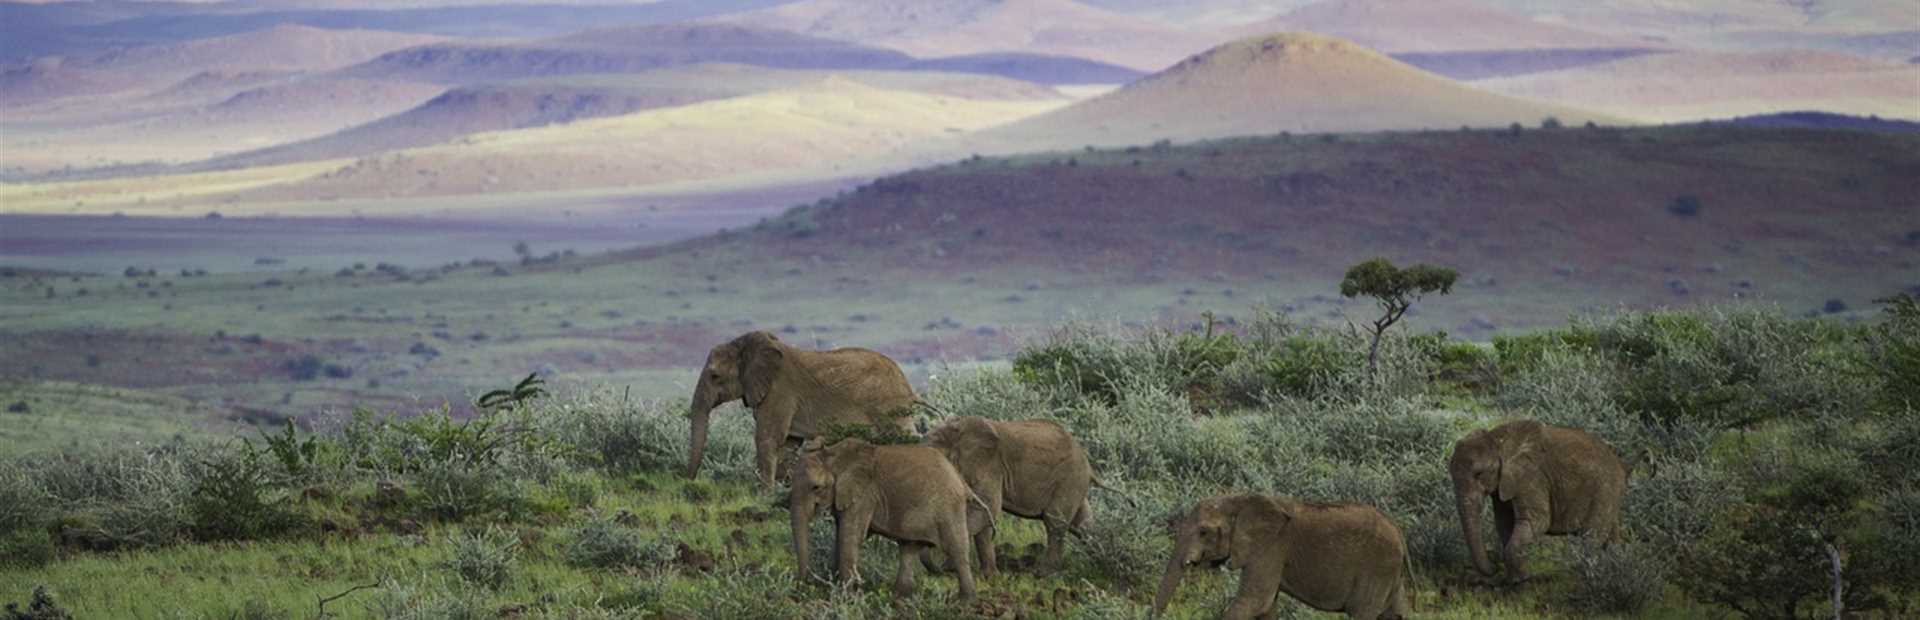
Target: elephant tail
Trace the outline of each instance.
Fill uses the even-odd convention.
[[[969,487],[967,489],[968,503],[978,507],[985,516],[988,525],[991,526],[995,523],[997,517],[994,513],[992,507],[981,498]]]
[[[1091,486],[1113,494],[1124,500],[1131,506],[1136,508],[1140,507],[1137,499],[1131,495],[1121,490],[1106,484],[1095,475],[1091,481]]]
[[[949,415],[947,411],[930,402],[923,398],[916,397],[912,403],[913,406],[917,406],[926,410],[926,411],[939,417],[946,417]]]
[[[1408,613],[1418,611],[1415,607],[1418,597],[1418,577],[1413,565],[1410,553],[1403,553],[1403,559],[1405,574],[1405,579],[1401,587]]]

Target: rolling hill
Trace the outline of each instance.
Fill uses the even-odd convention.
[[[1353,43],[1316,34],[1286,33],[1245,39],[1216,48],[1118,90],[1042,116],[983,133],[978,140],[990,152],[1012,152],[1042,148],[1075,148],[1082,145],[1143,144],[1166,138],[1180,141],[1282,132],[1325,132],[1455,128],[1465,125],[1486,127],[1518,122],[1532,124],[1550,116],[1572,124],[1609,119],[1572,108],[1528,102],[1483,92],[1414,68]]]
[[[1644,56],[1562,70],[1474,82],[1477,87],[1518,97],[1569,104],[1648,121],[1683,121],[1801,110],[1920,119],[1920,68],[1910,64],[1885,62],[1828,52],[1780,51],[1776,52],[1682,52]]]
[[[239,201],[324,200],[575,190],[594,188],[817,180],[903,167],[913,161],[913,148],[934,138],[1000,124],[1059,107],[1065,100],[980,100],[876,88],[847,78],[828,77],[817,84],[708,102],[534,128],[471,135],[448,144],[399,151],[365,159],[323,175],[237,194]]]
[[[1524,49],[1598,49],[1648,47],[1648,42],[1625,37],[1595,33],[1564,25],[1548,23],[1488,7],[1471,0],[1324,0],[1267,20],[1237,27],[1231,31],[1242,37],[1281,31],[1308,31],[1346,39],[1386,53],[1421,52],[1426,53]]]
[[[601,28],[559,37],[521,43],[447,43],[417,47],[390,53],[342,71],[345,76],[461,84],[580,74],[632,73],[662,68],[705,63],[733,63],[793,69],[881,69],[901,66],[912,60],[899,52],[758,27],[711,24],[676,24]]]
[[[821,37],[879,45],[904,51],[921,58],[1004,52],[1023,52],[1084,58],[1143,71],[1156,71],[1218,42],[1220,37],[1100,10],[1069,0],[803,0],[771,8],[715,18],[721,21],[779,28]]]
[[[208,162],[211,167],[250,166],[369,155],[392,150],[438,144],[466,134],[550,125],[685,105],[814,84],[833,76],[877,87],[976,100],[1030,101],[1059,100],[1060,93],[1039,85],[989,76],[926,72],[780,70],[743,65],[707,64],[629,74],[589,75],[531,79],[455,87],[409,110],[316,139],[235,155]]]
[[[203,72],[273,71],[277,72],[324,71],[359,63],[394,50],[444,40],[433,36],[364,30],[332,30],[293,25],[282,25],[264,30],[183,42],[114,49],[88,55],[46,58],[7,70],[0,78],[0,101],[18,105],[65,97],[102,94],[135,89],[158,89]]]

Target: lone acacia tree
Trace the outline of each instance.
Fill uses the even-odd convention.
[[[1436,292],[1448,294],[1459,274],[1453,269],[1424,264],[1416,264],[1402,269],[1383,258],[1375,258],[1350,267],[1341,284],[1341,295],[1350,298],[1364,295],[1375,299],[1385,314],[1371,324],[1372,341],[1368,358],[1369,374],[1376,371],[1378,348],[1384,331],[1397,322],[1413,304],[1426,294]]]

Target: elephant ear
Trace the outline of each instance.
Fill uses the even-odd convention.
[[[970,469],[985,465],[996,466],[1001,465],[999,457],[1000,435],[991,423],[982,418],[972,418],[965,421],[960,429],[961,433],[954,445],[954,451],[964,463],[966,468]]]
[[[1541,455],[1540,451],[1545,442],[1545,426],[1540,422],[1530,420],[1511,424],[1501,430],[1498,445],[1501,465],[1499,481],[1497,487],[1498,497],[1503,501],[1511,501],[1515,498],[1543,490],[1546,482],[1540,461]]]
[[[749,407],[757,407],[768,397],[775,379],[784,365],[784,352],[775,336],[769,332],[757,331],[742,337],[740,373],[740,380],[744,394],[745,404]]]
[[[1260,545],[1274,546],[1282,540],[1281,535],[1295,515],[1291,508],[1272,498],[1254,495],[1246,495],[1234,500],[1235,507],[1229,521],[1232,531],[1229,541],[1229,555],[1227,567],[1233,569],[1244,568],[1250,561],[1261,556]]]
[[[858,439],[846,439],[836,443],[827,450],[828,467],[833,473],[833,509],[845,510],[861,497],[870,493],[875,477],[873,473],[874,445]]]

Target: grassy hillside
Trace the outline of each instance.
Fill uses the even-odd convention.
[[[1192,321],[1205,308],[1242,319],[1255,304],[1283,310],[1306,323],[1369,321],[1373,306],[1336,295],[1343,269],[1370,256],[1451,265],[1465,274],[1453,293],[1417,307],[1412,324],[1474,339],[1558,323],[1576,313],[1747,300],[1795,313],[1871,314],[1871,300],[1920,285],[1919,150],[1912,135],[1716,126],[1621,130],[1576,129],[1257,138],[1198,144],[971,160],[886,178],[747,228],[664,247],[568,257],[557,233],[530,227],[525,260],[507,254],[512,228],[479,236],[489,247],[464,249],[460,238],[434,244],[442,256],[388,255],[370,241],[299,259],[301,270],[185,276],[129,258],[101,277],[0,277],[0,375],[191,392],[232,414],[243,408],[300,416],[357,402],[462,401],[497,378],[539,370],[569,381],[628,383],[682,391],[708,346],[751,328],[773,329],[804,344],[873,346],[912,364],[1005,357],[1017,337],[1065,316]],[[309,355],[352,370],[351,376],[296,379],[283,365]],[[660,219],[620,215],[564,221],[623,228]],[[339,225],[330,235],[387,239],[387,229]],[[100,240],[79,234],[60,237],[83,248]],[[237,260],[281,256],[264,247]]]
[[[189,442],[0,459],[0,599],[23,600],[40,585],[77,617],[141,615],[303,617],[322,613],[401,619],[506,615],[541,618],[1143,618],[1170,544],[1164,519],[1212,493],[1250,491],[1376,504],[1403,529],[1415,569],[1418,612],[1434,618],[1723,617],[1736,608],[1827,612],[1827,570],[1815,538],[1772,533],[1818,531],[1844,552],[1848,609],[1864,618],[1910,617],[1920,606],[1920,575],[1906,559],[1920,547],[1920,491],[1912,487],[1913,439],[1920,431],[1909,377],[1920,372],[1920,311],[1909,303],[1870,322],[1850,325],[1739,308],[1601,317],[1484,347],[1432,335],[1389,337],[1379,375],[1365,371],[1365,341],[1344,330],[1313,330],[1271,314],[1220,330],[1144,330],[1066,323],[1029,342],[1010,368],[948,369],[921,392],[949,415],[1056,419],[1080,438],[1110,491],[1093,494],[1094,524],[1070,543],[1063,573],[1042,579],[1030,571],[1040,533],[1033,522],[1001,517],[1002,576],[982,582],[979,602],[954,604],[950,576],[923,576],[916,596],[897,600],[888,593],[896,548],[876,537],[862,547],[863,585],[835,589],[796,577],[782,496],[751,489],[748,416],[723,409],[706,462],[712,479],[680,480],[686,428],[678,393],[580,389],[464,422],[431,414],[402,421],[367,412],[331,417],[313,430],[254,434],[247,442]],[[1444,466],[1451,443],[1469,431],[1520,416],[1591,429],[1635,463],[1619,540],[1606,547],[1576,538],[1546,538],[1529,553],[1535,578],[1522,586],[1498,586],[1471,575]],[[1232,572],[1192,568],[1167,618],[1214,618],[1236,586]],[[807,533],[817,548],[832,536],[823,518]],[[1283,615],[1315,617],[1283,597]]]

